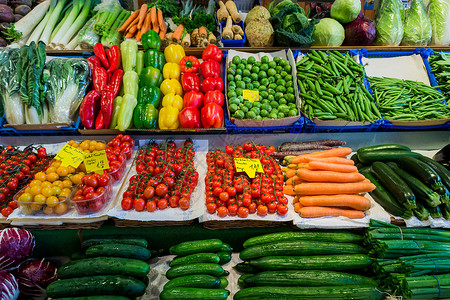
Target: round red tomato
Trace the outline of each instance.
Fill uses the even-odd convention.
[[[160,183],[162,184],[158,184],[155,190],[156,195],[160,197],[161,197],[165,196],[168,190],[167,185]]]
[[[157,205],[159,209],[163,209],[167,208],[168,204],[168,201],[166,199],[162,198],[158,200]]]
[[[179,206],[179,200],[180,200],[178,196],[171,196],[169,199],[169,205],[173,208],[175,208]]]
[[[147,211],[152,212],[156,210],[157,206],[156,207],[156,202],[154,201],[148,201],[146,205]]]
[[[257,214],[261,216],[263,216],[267,215],[268,211],[268,210],[267,206],[261,204],[257,206]]]
[[[238,210],[238,206],[237,204],[233,204],[229,206],[228,207],[228,212],[230,216],[235,216],[237,214]]]
[[[228,209],[224,206],[222,206],[218,208],[217,211],[218,216],[223,217],[227,216],[228,214]]]
[[[129,210],[131,209],[133,204],[133,200],[129,197],[125,197],[121,202],[121,206],[123,210]]]
[[[249,213],[249,209],[245,207],[239,207],[238,212],[239,217],[243,218],[247,217]]]
[[[14,210],[10,207],[8,206],[6,207],[1,210],[1,214],[5,217],[8,217],[13,211]]]
[[[146,204],[144,199],[140,198],[138,198],[133,201],[133,207],[134,207],[136,211],[142,211],[146,208]]]
[[[189,209],[190,205],[190,200],[187,198],[184,197],[180,199],[178,205],[179,203],[180,208],[184,210],[185,210]]]
[[[285,215],[288,211],[288,207],[285,205],[281,203],[280,203],[277,208],[277,213],[280,215]]]

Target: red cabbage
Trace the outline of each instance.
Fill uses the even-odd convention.
[[[29,257],[32,253],[35,245],[35,241],[33,235],[29,232],[25,230],[16,228],[7,228],[0,231],[0,270],[16,267],[23,261]]]
[[[19,289],[22,294],[33,296],[33,298],[46,299],[46,294],[45,290],[48,285],[52,282],[57,280],[57,269],[53,263],[44,258],[40,259],[35,259],[26,261],[20,265],[19,270],[18,278],[19,284]]]
[[[7,272],[8,271],[2,270],[4,271],[0,271],[0,300],[14,300],[18,298],[19,292],[19,288],[18,283],[16,279],[12,274]]]
[[[375,39],[376,35],[376,30],[374,24],[369,19],[365,18],[359,19],[358,17],[357,19],[348,24],[345,28],[345,39],[344,43],[348,45],[366,46],[372,44]]]

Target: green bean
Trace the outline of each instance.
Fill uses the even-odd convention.
[[[314,61],[310,61],[305,67],[304,69],[305,71],[311,69],[311,67],[316,63]]]
[[[309,57],[308,56],[304,56],[300,61],[296,63],[296,67],[298,67],[308,61],[309,61]]]
[[[302,93],[306,93],[305,87],[301,81],[299,80],[298,79],[298,84],[300,92]]]
[[[309,90],[313,91],[311,92],[316,92],[315,86],[313,82],[311,80],[307,80],[306,82],[308,87],[309,87]]]

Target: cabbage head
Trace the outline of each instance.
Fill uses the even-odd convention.
[[[405,22],[404,23],[404,33],[403,38],[401,44],[407,46],[426,46],[430,42],[432,34],[431,23],[429,18],[424,8],[422,0],[413,0],[411,4],[411,8],[408,10]]]
[[[376,17],[375,24],[377,34],[376,39],[374,44],[381,46],[397,46],[401,43],[403,36],[404,31],[403,22],[404,8],[401,0],[385,0],[381,3],[381,7],[379,9],[379,13]]]
[[[428,9],[428,15],[430,19],[431,23],[432,30],[431,45],[450,45],[450,0],[431,0]]]
[[[345,30],[343,26],[337,21],[333,19],[329,18],[322,18],[319,23],[314,26],[314,29],[312,35],[312,39],[315,41],[311,44],[314,46],[341,46],[345,38]]]
[[[332,4],[330,14],[332,18],[344,24],[349,23],[355,20],[359,14],[361,10],[361,1],[357,0],[337,0]]]

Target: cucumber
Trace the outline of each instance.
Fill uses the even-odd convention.
[[[224,289],[228,286],[229,282],[228,281],[225,277],[220,277],[219,280],[220,278],[220,283],[219,288]]]
[[[227,300],[229,293],[229,291],[222,289],[214,289],[194,288],[176,287],[178,288],[164,289],[159,296],[159,300]]]
[[[382,145],[371,146],[359,148],[357,151],[358,153],[375,151],[386,150],[390,150],[394,151],[398,150],[411,151],[411,149],[403,145],[395,144],[380,144]]]
[[[322,242],[308,241],[304,241],[300,242],[296,241],[285,241],[283,242],[276,242],[269,244],[258,245],[244,249],[240,254],[240,259],[245,261],[266,256],[312,255],[339,254],[353,254],[366,253],[365,249],[357,244],[347,243]]]
[[[423,156],[421,156],[417,158],[419,159],[419,160],[425,163],[433,169],[438,175],[441,179],[441,181],[445,187],[449,190],[450,190],[450,173],[444,166],[430,158]]]
[[[436,191],[443,185],[440,178],[432,168],[427,164],[420,160],[416,158],[410,157],[402,157],[399,161],[400,167],[419,179]]]
[[[241,273],[257,273],[258,270],[253,267],[250,266],[248,262],[243,262],[238,264],[233,267],[235,270]]]
[[[86,256],[90,257],[107,256],[129,258],[141,260],[147,260],[151,258],[151,251],[147,249],[140,246],[133,245],[117,244],[100,244],[89,247],[86,251]]]
[[[217,252],[217,256],[219,257],[219,264],[222,265],[223,265],[231,261],[231,254],[230,252],[226,252],[220,251],[222,252]]]
[[[382,162],[377,161],[372,164],[371,168],[371,172],[380,183],[391,192],[394,197],[404,206],[408,209],[412,209],[416,208],[416,203],[414,194],[410,188],[389,166]]]
[[[224,270],[222,274],[218,275],[221,277],[230,275],[230,272],[226,270]]]
[[[106,296],[107,295],[102,295],[98,296],[93,296],[75,297],[56,298],[52,299],[53,300],[106,300],[104,299],[113,300],[130,300],[130,298],[121,296],[114,296],[110,295]]]
[[[224,273],[224,269],[220,265],[211,263],[194,263],[187,265],[181,265],[175,266],[171,268],[166,272],[166,276],[169,280],[174,278],[183,276],[201,274],[205,274],[215,276],[220,276]]]
[[[208,239],[206,240],[201,240],[184,242],[170,248],[170,253],[176,255],[180,256],[184,256],[197,253],[207,252],[207,253],[211,252],[215,253],[221,251],[223,243],[220,239]]]
[[[223,243],[221,248],[220,251],[221,252],[232,252],[232,250],[233,250],[229,244],[225,243]]]
[[[356,153],[354,154],[349,158],[352,160],[353,160],[355,165],[359,164],[360,162]]]
[[[85,252],[78,251],[80,252],[76,252],[71,255],[71,260],[77,260],[87,258],[87,256],[83,253]]]
[[[249,265],[260,270],[329,270],[340,271],[362,269],[369,266],[372,262],[370,257],[364,254],[347,254],[343,255],[330,255],[308,256],[268,256],[249,261]]]
[[[148,242],[145,238],[136,236],[97,236],[90,238],[82,242],[81,247],[82,249],[86,249],[94,245],[103,244],[122,244],[135,245],[140,246],[146,248],[148,247]]]
[[[201,274],[196,275],[182,276],[169,280],[163,288],[166,289],[177,287],[186,287],[207,288],[219,288],[221,282],[219,278],[214,276]]]
[[[247,273],[249,274],[244,274],[238,278],[238,286],[242,288],[243,288],[247,287],[245,283],[245,280],[248,278],[255,276],[255,274]]]
[[[358,154],[358,159],[364,164],[370,164],[377,161],[387,162],[388,161],[396,161],[402,157],[407,156],[417,157],[421,155],[419,153],[403,150],[379,150],[377,151],[366,151],[359,153],[359,151],[357,152]]]
[[[371,285],[376,286],[378,285],[376,281],[370,278],[364,276],[340,272],[330,271],[304,270],[305,271],[286,270],[288,271],[265,271],[244,279],[245,286],[251,287],[252,286],[329,286],[365,285]]]
[[[374,286],[357,285],[355,286],[333,286],[311,287],[278,287],[274,286],[258,287],[252,287],[240,290],[234,295],[234,300],[249,300],[272,299],[300,299],[304,300],[321,299],[329,299],[338,300],[342,299],[365,300],[379,300],[384,299],[384,294],[378,290],[378,288]]]
[[[195,253],[197,254],[192,254],[187,256],[177,257],[172,260],[169,265],[171,267],[179,265],[185,265],[193,263],[214,263],[218,264],[220,262],[220,258],[221,257],[216,254],[212,253]]]
[[[117,257],[96,257],[94,258],[90,258],[72,261],[63,265],[58,270],[57,275],[59,279],[64,279],[69,278],[100,275],[123,275],[133,277],[140,279],[146,276],[150,270],[150,266],[146,263],[140,260]]]
[[[63,297],[75,297],[101,295],[111,295],[131,297],[131,298],[141,296],[145,293],[146,286],[140,281],[136,279],[119,275],[103,275],[101,276],[90,276],[58,280],[51,283],[46,290],[47,296],[52,298]]]

